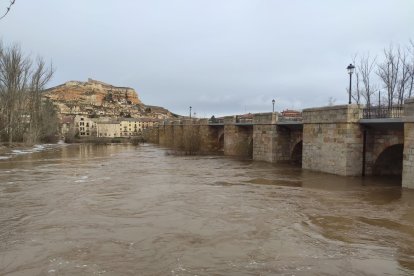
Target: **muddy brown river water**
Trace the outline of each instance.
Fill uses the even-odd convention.
[[[305,171],[293,166],[241,160],[220,156],[176,156],[167,154],[168,150],[149,145],[134,146],[122,145],[54,145],[45,149],[0,160],[0,275],[292,275],[414,275],[414,192],[400,187],[399,179],[342,177]]]

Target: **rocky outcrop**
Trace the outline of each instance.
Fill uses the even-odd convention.
[[[45,91],[44,96],[55,102],[63,102],[77,105],[84,104],[95,106],[101,106],[112,103],[129,104],[140,104],[141,102],[137,94],[134,89],[127,87],[118,87],[99,81],[90,79],[86,82],[74,81],[70,81],[58,86],[50,88]]]
[[[65,83],[45,90],[43,96],[51,100],[58,109],[61,119],[66,116],[85,115],[92,118],[102,117],[121,118],[141,118],[164,119],[177,117],[177,115],[173,114],[164,108],[155,106],[148,106],[142,103],[134,89],[127,87],[119,87],[89,78],[87,82],[71,81]]]

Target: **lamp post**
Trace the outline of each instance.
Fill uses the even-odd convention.
[[[273,98],[272,102],[273,108],[272,107],[272,111],[274,114],[274,109],[275,101]]]
[[[347,68],[350,78],[349,83],[349,100],[348,104],[351,104],[351,96],[352,80],[352,75],[354,71],[355,67],[353,64],[349,64]]]
[[[191,111],[192,107],[191,106],[189,107],[190,113],[189,111],[190,117],[191,120]]]

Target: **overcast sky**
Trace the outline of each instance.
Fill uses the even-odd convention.
[[[414,40],[414,0],[408,0],[230,0],[81,0],[17,0],[10,12],[0,23],[0,37],[5,44],[18,42],[26,53],[41,56],[55,65],[56,71],[50,87],[71,80],[86,81],[88,77],[120,86],[129,86],[135,89],[144,103],[162,106],[178,114],[187,115],[190,105],[197,114],[204,117],[252,112],[268,112],[272,110],[272,99],[276,100],[276,111],[291,108],[297,109],[327,105],[330,97],[336,98],[336,104],[347,103],[346,89],[349,79],[346,68],[356,53],[378,54],[391,43],[407,44],[410,38]],[[0,0],[1,12],[10,0]]]

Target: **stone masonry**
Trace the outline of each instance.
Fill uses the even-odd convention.
[[[230,156],[235,156],[252,157],[253,143],[253,126],[243,126],[235,125],[236,118],[232,116],[229,116],[224,118],[224,154]]]
[[[352,176],[361,175],[362,171],[362,132],[358,121],[360,117],[360,108],[356,105],[342,105],[340,106],[334,106],[318,108],[305,109],[303,112],[303,148],[302,167],[305,169],[347,176]]]
[[[262,114],[255,114],[253,120],[254,125],[253,128],[253,159],[261,161],[274,162],[276,161],[277,149],[277,138],[276,123],[277,113],[264,113]]]
[[[402,186],[403,187],[414,189],[414,98],[405,101],[404,112],[404,144],[403,163]]]

